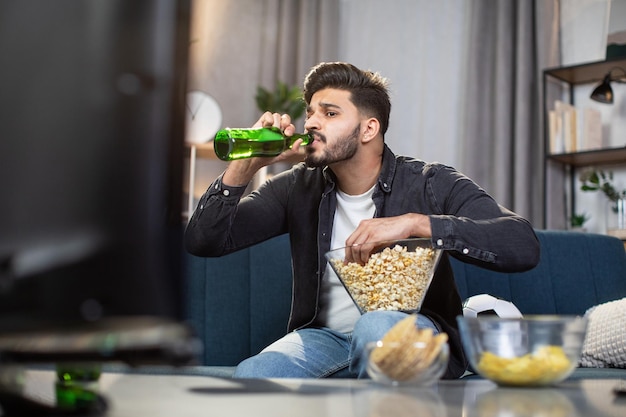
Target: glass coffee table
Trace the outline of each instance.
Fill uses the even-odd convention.
[[[380,385],[370,380],[327,379],[323,380],[285,379],[259,380],[238,380],[187,374],[183,368],[151,373],[145,370],[118,372],[103,372],[99,381],[99,390],[108,402],[107,416],[149,416],[154,417],[193,416],[318,417],[328,416],[347,417],[405,416],[436,417],[540,416],[545,417],[607,416],[620,417],[626,416],[626,396],[618,394],[613,390],[620,383],[620,379],[591,379],[567,380],[553,387],[535,388],[504,388],[482,379],[441,381],[430,387],[397,388]],[[23,387],[24,395],[42,401],[54,401],[53,387],[55,374],[52,370],[27,370]]]

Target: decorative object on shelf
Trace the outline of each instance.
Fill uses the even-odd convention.
[[[613,218],[613,222],[609,222],[607,233],[608,234],[615,236],[623,240],[626,240],[626,197],[620,197],[615,203],[612,209],[615,215]]]
[[[614,214],[607,217],[607,234],[613,235],[623,239],[626,238],[626,189],[617,190],[613,183],[613,173],[593,168],[589,168],[582,171],[579,178],[582,183],[581,188],[582,191],[597,191],[601,192],[606,196],[610,203],[610,212]]]
[[[616,7],[621,8],[622,12],[615,11],[616,9],[609,13],[609,17],[606,52],[606,60],[626,57],[626,27],[623,16],[624,6],[620,1],[616,2],[608,7]]]
[[[294,121],[303,115],[306,106],[302,96],[302,90],[297,86],[290,87],[284,82],[278,81],[274,91],[270,91],[260,86],[257,87],[257,92],[255,98],[258,109],[263,112],[268,111],[289,114]]]
[[[220,106],[211,96],[204,92],[200,91],[192,91],[187,93],[186,102],[186,128],[185,142],[190,145],[189,183],[188,200],[188,210],[186,214],[187,220],[191,217],[194,207],[195,169],[197,146],[212,140],[219,129],[222,121],[222,114]]]
[[[614,67],[604,76],[603,80],[593,91],[590,97],[593,100],[602,103],[613,104],[614,98],[613,91],[611,86],[611,82],[626,83],[626,72],[623,68],[619,67]],[[620,70],[623,74],[623,76],[619,78],[613,78],[612,74],[614,70]]]

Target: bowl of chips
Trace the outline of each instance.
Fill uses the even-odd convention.
[[[362,314],[369,311],[388,310],[418,312],[431,282],[437,265],[441,256],[442,250],[433,247],[429,238],[413,238],[409,239],[379,242],[331,250],[325,255],[330,265]]]
[[[536,387],[553,385],[566,379],[576,368],[580,359],[587,326],[587,319],[578,316],[537,315],[520,318],[501,318],[496,316],[458,317],[457,321],[463,346],[473,370],[482,376],[502,386]]]
[[[430,328],[418,328],[416,322],[416,315],[412,314],[399,322],[387,332],[381,340],[366,344],[365,353],[367,360],[367,372],[371,379],[380,383],[397,386],[399,385],[428,386],[439,380],[446,370],[449,359],[448,337],[446,333],[436,333]]]

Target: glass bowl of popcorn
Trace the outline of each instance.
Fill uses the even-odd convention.
[[[412,238],[408,239],[370,243],[335,249],[326,253],[326,259],[362,314],[370,311],[389,310],[415,312],[419,311],[425,295],[433,278],[434,272],[442,253],[441,249],[434,248],[429,238]]]
[[[492,315],[472,317],[457,317],[462,343],[471,365],[475,372],[501,386],[536,387],[553,385],[567,378],[577,367],[581,354],[587,326],[587,318],[578,316],[544,315],[526,316],[522,318],[502,318]]]

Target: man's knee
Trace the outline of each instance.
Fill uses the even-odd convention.
[[[363,337],[370,340],[376,340],[380,338],[392,327],[398,322],[407,316],[406,314],[396,311],[372,311],[362,315],[356,323],[353,332],[353,337]]]
[[[265,378],[280,377],[285,367],[285,355],[278,352],[264,352],[248,358],[239,363],[236,368],[234,374],[234,378]]]
[[[396,311],[372,311],[362,315],[356,323],[353,332],[353,338],[373,341],[381,339],[393,326],[403,319],[407,317],[407,313]],[[418,328],[430,327],[437,333],[438,329],[432,320],[426,316],[418,314],[416,324]]]

